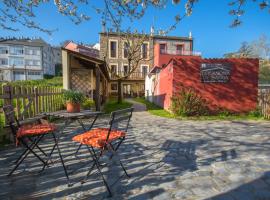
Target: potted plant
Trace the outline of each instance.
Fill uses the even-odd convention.
[[[80,104],[84,102],[85,98],[84,94],[80,92],[71,90],[65,90],[63,94],[63,98],[65,103],[66,103],[67,112],[73,113],[78,112],[80,112]]]

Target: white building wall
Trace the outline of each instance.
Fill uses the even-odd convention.
[[[61,58],[60,54],[55,56],[54,54],[53,47],[43,41],[38,43],[37,43],[36,47],[34,42],[29,41],[23,42],[19,40],[11,40],[11,43],[7,40],[0,44],[0,81],[26,80],[31,80],[42,79],[44,74],[55,75],[55,66],[56,62],[61,63]]]

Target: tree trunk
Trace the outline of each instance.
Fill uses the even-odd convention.
[[[120,79],[117,81],[118,85],[118,103],[122,103],[122,89],[121,84],[122,86],[122,80]]]

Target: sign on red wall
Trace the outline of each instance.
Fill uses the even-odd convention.
[[[206,83],[227,83],[230,81],[231,71],[231,65],[227,63],[202,63],[201,66],[200,70],[201,72],[201,82]]]

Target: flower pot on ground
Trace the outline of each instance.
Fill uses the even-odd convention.
[[[67,112],[73,113],[76,112],[80,112],[80,104],[84,102],[85,98],[84,94],[80,92],[71,90],[65,90],[63,94],[63,98],[65,103],[66,103],[67,108]]]

